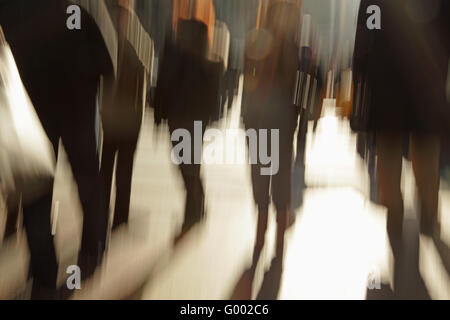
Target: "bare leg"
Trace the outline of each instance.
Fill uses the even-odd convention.
[[[440,141],[437,136],[421,134],[411,134],[411,158],[421,205],[421,232],[428,234],[431,234],[438,221],[438,207],[439,185],[439,167]]]
[[[402,138],[401,134],[395,133],[379,133],[377,136],[377,163],[378,185],[378,192],[379,200],[382,205],[386,206],[388,210],[387,227],[388,234],[392,245],[398,241],[392,241],[401,239],[404,212],[403,201],[400,184],[401,183],[402,161]]]

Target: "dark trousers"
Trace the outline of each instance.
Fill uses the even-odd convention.
[[[267,140],[269,144],[268,150],[271,150],[271,133],[270,128],[279,129],[279,169],[278,173],[272,176],[268,175],[261,175],[260,169],[265,167],[259,163],[251,165],[251,177],[253,189],[254,200],[261,212],[267,212],[271,199],[272,199],[278,213],[284,213],[290,208],[291,194],[291,173],[293,157],[293,141],[295,130],[296,119],[293,113],[292,119],[288,119],[288,122],[278,126],[267,126],[263,127],[247,125],[247,129],[267,129],[269,135]]]
[[[169,128],[171,136],[176,129],[185,129],[191,134],[191,164],[180,164],[179,167],[184,183],[186,191],[185,216],[184,226],[188,226],[200,220],[204,214],[204,192],[203,185],[200,174],[201,169],[201,165],[194,163],[194,120],[176,119],[169,119]],[[201,135],[203,143],[203,138],[205,130],[205,122],[203,122]],[[172,142],[175,147],[180,142]]]
[[[308,116],[307,111],[304,110],[303,109],[299,118],[298,130],[297,139],[297,151],[295,163],[297,167],[302,167],[304,172],[305,160],[306,141],[308,126]]]
[[[133,168],[134,162],[134,157],[138,139],[138,135],[133,139],[121,141],[112,137],[105,132],[103,144],[102,159],[101,165],[103,177],[104,177],[105,181],[107,208],[109,213],[109,209],[115,158],[117,153],[116,176],[116,194],[113,225],[115,227],[128,222],[129,216]]]
[[[50,288],[56,288],[58,266],[53,237],[51,231],[51,212],[52,194],[51,193],[23,208],[23,221],[30,253],[30,270],[35,282],[43,287]]]
[[[38,112],[43,126],[52,144],[56,156],[58,155],[59,141],[61,139],[68,156],[74,177],[78,187],[79,196],[83,211],[83,231],[80,256],[90,256],[97,260],[103,253],[106,241],[107,219],[104,197],[104,185],[99,173],[97,146],[95,130],[95,112],[80,112],[66,113],[55,111],[57,112]],[[35,282],[44,287],[55,288],[58,266],[51,228],[52,189],[48,194],[23,208],[23,219],[30,252],[30,270]],[[7,231],[8,235],[15,231],[15,227],[18,209],[18,204],[14,203],[8,208],[9,212]]]
[[[83,209],[83,230],[80,257],[87,256],[92,257],[98,261],[100,260],[105,248],[107,227],[107,216],[105,207],[103,179],[100,178],[96,137],[95,130],[95,113],[93,109],[91,113],[82,111],[70,113],[55,112],[51,113],[39,113],[42,124],[53,146],[56,155],[58,155],[59,140],[61,139],[67,154],[78,189],[79,198]],[[57,264],[50,223],[52,200],[52,195],[50,194],[38,201],[24,208],[24,224],[30,249],[30,266],[34,279],[46,287],[52,287],[56,286]]]

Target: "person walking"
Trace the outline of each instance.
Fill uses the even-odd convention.
[[[101,168],[105,183],[107,207],[109,207],[115,159],[117,154],[116,169],[116,195],[113,224],[113,229],[129,222],[129,217],[131,190],[134,158],[142,122],[144,108],[145,76],[145,69],[132,45],[127,38],[129,22],[132,16],[130,3],[124,0],[115,2],[112,11],[113,20],[117,30],[119,47],[118,52],[118,64],[117,77],[112,76],[105,78],[101,113],[103,132],[103,146]]]
[[[445,97],[445,82],[449,56],[449,29],[450,13],[448,1],[425,1],[421,0],[377,1],[362,0],[360,5],[353,63],[354,70],[355,106],[365,118],[353,116],[352,126],[356,131],[374,133],[376,141],[378,197],[381,204],[387,207],[387,232],[396,261],[400,254],[402,242],[404,210],[401,188],[403,141],[409,139],[409,152],[415,177],[420,203],[420,233],[430,236],[437,235],[440,229],[438,222],[439,168],[440,141],[442,136],[448,136],[450,125],[450,109]],[[394,282],[398,275],[395,271]]]

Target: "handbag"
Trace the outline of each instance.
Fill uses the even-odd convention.
[[[321,100],[320,97],[320,91],[318,78],[316,73],[314,72],[313,67],[310,66],[306,68],[298,68],[296,75],[295,87],[293,97],[293,103],[299,111],[301,117],[303,117],[308,120],[314,120],[317,112],[318,106]]]
[[[55,166],[55,155],[51,144],[43,129],[38,117],[23,85],[11,50],[0,26],[0,189],[6,198],[22,199],[23,205],[27,205],[52,191]]]

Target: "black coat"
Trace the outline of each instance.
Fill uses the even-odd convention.
[[[178,25],[178,37],[176,41],[168,40],[166,43],[159,72],[155,101],[155,119],[158,124],[164,119],[169,120],[182,120],[191,121],[198,120],[207,123],[212,120],[217,120],[220,106],[219,101],[219,81],[223,71],[223,62],[213,62],[206,59],[208,43],[207,28],[204,23],[193,20],[181,20]]]
[[[145,68],[137,55],[135,50],[128,40],[124,40],[123,47],[119,49],[118,60],[117,76],[112,75],[104,78],[101,116],[102,120],[103,132],[111,138],[128,141],[133,141],[137,140],[141,128],[144,105],[143,97]]]
[[[101,33],[94,20],[85,10],[81,8],[81,30],[68,30],[66,23],[69,16],[66,12],[68,6],[73,4],[65,0],[47,0],[43,1],[15,0],[0,0],[0,23],[13,53],[23,82],[39,115],[52,115],[56,112],[94,112],[100,75],[113,73],[112,63]]]
[[[377,0],[362,0],[359,12],[354,57],[354,70],[355,90],[358,79],[366,79],[371,91],[371,98],[368,104],[369,108],[368,130],[377,131],[394,131],[444,133],[450,129],[450,109],[445,96],[445,81],[449,63],[450,17],[450,0],[397,0],[393,1]],[[378,5],[381,10],[381,30],[368,30],[366,21],[370,15],[365,12],[370,5]]]
[[[298,109],[294,104],[294,96],[296,85],[297,70],[299,70],[299,49],[295,42],[286,39],[280,40],[281,46],[278,50],[275,47],[273,39],[269,32],[265,30],[259,29],[249,33],[247,37],[245,53],[244,80],[244,89],[242,107],[242,114],[244,123],[247,127],[258,128],[267,128],[278,129],[296,126],[298,115]]]

